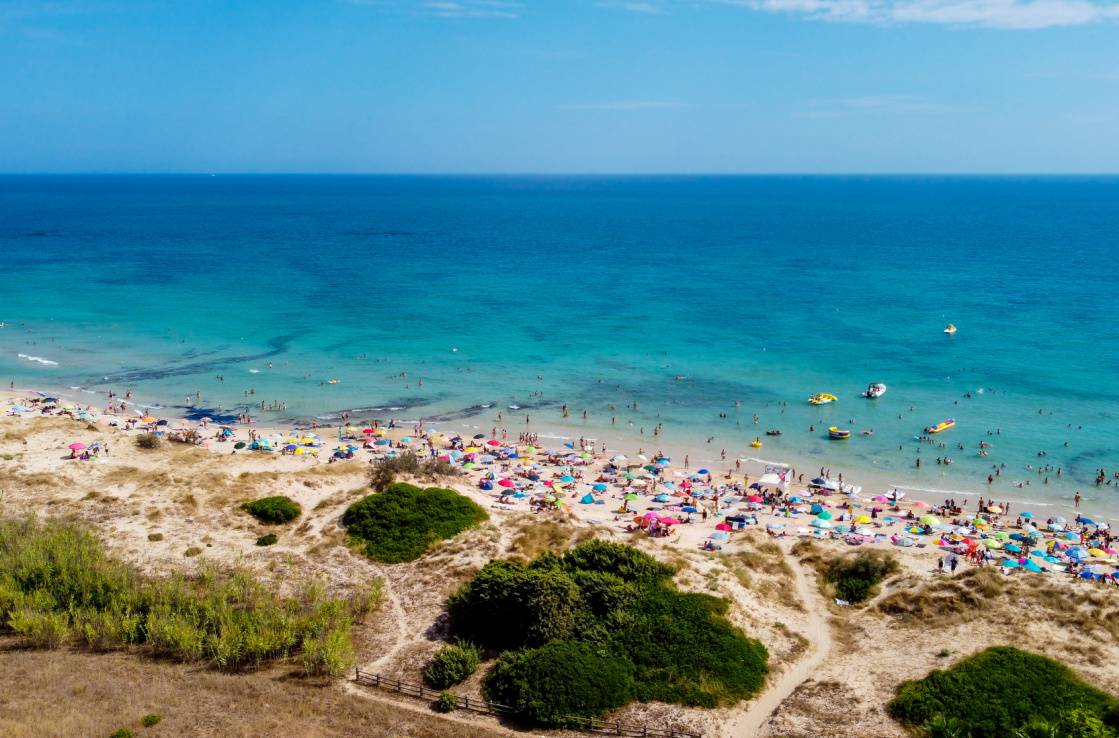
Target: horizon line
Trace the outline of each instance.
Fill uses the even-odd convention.
[[[580,178],[661,178],[684,177],[724,178],[743,177],[951,177],[969,178],[991,177],[1014,178],[1065,177],[1119,177],[1119,171],[1000,172],[903,171],[871,172],[850,171],[846,172],[793,172],[771,171],[747,172],[577,172],[489,172],[485,171],[467,172],[401,172],[297,171],[159,171],[115,171],[81,170],[76,171],[0,171],[0,177],[105,176],[137,177],[152,176],[226,177],[231,176],[261,176],[388,177],[433,177],[456,178],[485,177],[497,178],[531,177],[540,178],[557,177]]]

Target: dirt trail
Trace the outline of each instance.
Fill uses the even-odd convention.
[[[802,565],[786,551],[786,556],[791,559],[790,564],[793,574],[793,583],[796,593],[805,606],[808,616],[807,628],[803,634],[808,640],[808,650],[793,667],[782,674],[755,700],[749,704],[743,712],[725,724],[722,734],[725,738],[753,738],[761,733],[762,728],[776,709],[804,682],[809,679],[829,654],[832,644],[830,629],[827,620],[827,606],[814,584],[805,573]]]

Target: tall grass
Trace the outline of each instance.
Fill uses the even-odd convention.
[[[327,596],[322,585],[309,585],[297,597],[280,597],[245,570],[225,572],[211,566],[190,577],[180,573],[161,579],[144,577],[129,565],[107,556],[99,541],[89,531],[68,522],[0,521],[0,631],[14,632],[34,647],[55,648],[70,642],[100,651],[139,645],[153,655],[180,661],[206,661],[218,669],[235,670],[257,666],[271,660],[301,656],[307,674],[339,675],[352,663],[351,605]],[[366,596],[357,603],[360,617],[374,606]]]

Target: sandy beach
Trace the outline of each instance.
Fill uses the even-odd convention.
[[[729,711],[635,704],[620,710],[620,719],[669,721],[714,735],[811,735],[838,699],[853,735],[903,735],[868,695],[885,694],[901,679],[920,676],[948,653],[968,653],[982,642],[1006,642],[1029,615],[1054,604],[1048,595],[1066,591],[1077,600],[1114,602],[1116,558],[1108,530],[1083,521],[1049,522],[1012,507],[1008,515],[986,501],[982,513],[971,499],[966,510],[940,509],[944,502],[889,497],[822,479],[817,487],[780,481],[791,469],[723,471],[631,451],[560,445],[554,449],[480,432],[465,438],[413,428],[351,427],[302,430],[219,425],[156,417],[127,430],[124,416],[88,412],[63,398],[48,404],[39,393],[6,393],[0,423],[5,513],[76,516],[104,531],[113,550],[157,574],[185,565],[182,551],[189,542],[203,548],[203,559],[244,564],[281,578],[297,573],[321,576],[341,592],[377,575],[389,583],[385,617],[360,635],[363,669],[414,677],[438,642],[437,623],[444,598],[491,557],[524,556],[592,536],[630,542],[680,567],[679,585],[732,600],[732,620],[768,647],[774,668],[769,687],[758,699]],[[444,458],[460,475],[443,481],[491,511],[491,522],[437,548],[412,565],[380,566],[346,548],[338,520],[344,506],[366,492],[369,470],[381,457],[408,452]],[[821,596],[812,561],[864,547],[890,551],[902,568],[873,601],[856,607]],[[238,502],[264,493],[289,495],[310,512],[298,529],[267,550],[251,545],[262,527],[238,510]],[[1068,632],[1059,617],[1032,624],[1031,638],[1089,668],[1101,680],[1119,663],[1104,650],[1082,650],[1092,631]],[[979,606],[924,609],[957,591],[957,579],[968,590],[981,585],[1010,593],[1044,593],[1045,602]],[[151,430],[169,437],[197,432],[197,443],[164,443],[154,452],[136,447],[136,437]],[[916,650],[910,628],[936,625],[921,635]],[[251,450],[253,439],[276,450]]]

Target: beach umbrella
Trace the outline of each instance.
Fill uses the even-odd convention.
[[[994,514],[998,514],[1002,512],[1002,507],[995,505],[991,505],[993,506],[988,506],[987,511]]]
[[[1086,525],[1095,525],[1095,521],[1089,518],[1082,516],[1078,516],[1075,520],[1075,522]]]
[[[732,531],[732,526],[726,523],[720,523],[715,526],[715,530],[724,531]]]
[[[631,472],[628,472],[623,475],[623,478],[631,480],[638,478],[635,474]]]
[[[693,506],[684,506],[680,509],[684,512],[689,513],[695,513],[699,510]]]
[[[388,446],[392,442],[387,439],[378,439],[373,445],[380,446]]]
[[[660,503],[666,503],[671,501],[671,496],[664,494],[659,494],[653,498],[654,501]]]
[[[626,456],[622,454],[618,454],[611,458],[611,462],[618,463],[624,462],[628,460]]]
[[[756,495],[750,495],[747,499],[748,502],[754,502],[758,503],[763,502],[764,498]]]
[[[930,504],[922,500],[918,500],[913,502],[913,506],[921,508],[927,508]]]
[[[1003,544],[999,540],[995,539],[985,539],[981,542],[988,548],[995,549],[1001,548]]]
[[[499,486],[506,488],[510,488],[515,487],[515,483],[511,480],[507,478],[504,478],[498,481]]]
[[[811,525],[817,528],[824,529],[828,529],[832,527],[832,524],[828,520],[824,519],[817,518],[812,521]]]
[[[501,442],[495,439],[492,439],[488,441],[487,440],[486,445],[493,447],[500,446]]]
[[[467,470],[472,470],[476,468],[477,464],[471,461],[463,464],[463,468]]]
[[[877,495],[872,498],[871,497],[872,501],[883,503],[888,502],[890,499],[885,496],[881,495]]]
[[[1038,573],[1044,572],[1045,570],[1032,560],[1028,560],[1023,568],[1031,572]]]
[[[633,501],[638,499],[638,495],[634,493],[628,493],[622,498],[626,501]]]
[[[705,475],[709,474],[709,470],[705,468],[697,471],[696,474],[701,475]]]
[[[74,442],[69,445],[69,449],[74,451],[86,449],[86,444],[79,442]]]
[[[659,519],[660,522],[665,525],[677,525],[681,523],[678,519],[671,517],[667,516]]]
[[[602,483],[598,483],[593,485],[592,489],[597,492],[605,492],[608,488],[606,484]]]
[[[246,446],[245,442],[241,441],[235,443],[234,448],[237,449],[242,449]]]
[[[1003,559],[1000,563],[1000,565],[1006,568],[1018,568],[1019,564],[1016,560],[1010,559]]]
[[[1009,544],[1004,547],[1004,550],[1014,553],[1019,553],[1023,550],[1018,545],[1014,544]]]
[[[1004,531],[1000,531],[993,534],[994,538],[1002,540],[1007,540],[1010,538],[1010,534]]]
[[[832,513],[825,510],[823,510],[817,514],[817,519],[824,521],[830,520],[834,517]]]
[[[592,504],[596,501],[593,495],[588,493],[582,497],[580,501],[581,504]]]
[[[573,477],[569,475],[565,475],[561,477],[559,481],[563,483],[570,483],[574,481],[575,481]]]
[[[938,518],[932,515],[922,515],[919,519],[920,524],[932,526],[936,525],[940,522]]]
[[[725,531],[714,531],[709,537],[711,540],[724,541],[729,539],[729,534]]]
[[[400,442],[405,444],[414,442],[412,441],[414,440],[410,437],[405,436],[400,439]]]
[[[1024,512],[1020,513],[1020,517],[1022,517],[1028,519],[1032,519],[1035,515],[1031,512],[1026,511],[1028,512]]]
[[[863,515],[865,516],[859,516],[853,519],[855,523],[864,524],[872,523],[872,519],[870,517]]]

